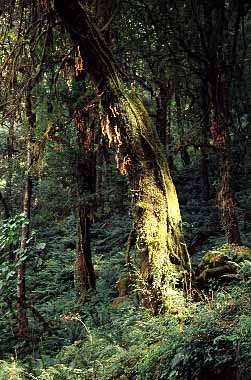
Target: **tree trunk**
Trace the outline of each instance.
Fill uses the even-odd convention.
[[[96,216],[97,220],[99,220],[103,217],[104,213],[105,196],[104,194],[105,174],[106,170],[105,165],[106,167],[106,162],[104,159],[103,148],[100,144],[96,152],[96,188],[95,192],[96,204]]]
[[[76,282],[79,294],[79,303],[85,303],[88,289],[95,289],[95,276],[91,254],[91,241],[90,237],[91,219],[91,213],[94,207],[92,198],[95,193],[95,165],[94,142],[94,132],[89,123],[88,112],[78,110],[74,114],[78,116],[75,118],[77,129],[78,147],[79,151],[77,156],[76,167],[77,197],[77,216],[78,220],[77,225],[77,246],[76,269]]]
[[[10,217],[10,213],[8,205],[6,200],[1,191],[0,193],[0,202],[2,203],[4,210],[5,219],[8,219]]]
[[[236,203],[231,181],[231,149],[229,133],[229,129],[233,121],[230,110],[229,99],[229,84],[226,78],[222,78],[220,74],[215,75],[216,80],[211,87],[212,111],[211,130],[215,146],[216,146],[218,154],[219,170],[219,182],[217,194],[217,205],[220,212],[221,222],[225,230],[228,242],[231,244],[241,244],[241,239],[235,209]]]
[[[90,218],[90,213],[89,209],[84,207],[81,204],[77,209],[78,224],[77,225],[77,247],[76,270],[76,281],[78,289],[79,295],[79,303],[83,304],[86,300],[87,294],[88,289],[95,289],[95,275],[91,257],[90,234],[90,229],[91,225]]]
[[[176,112],[176,120],[177,130],[180,138],[180,140],[183,135],[184,137],[184,130],[182,120],[182,112],[181,97],[180,93],[181,89],[180,86],[179,79],[176,79],[175,84],[175,94]]]
[[[9,206],[9,210],[10,216],[12,213],[12,185],[13,169],[13,165],[14,145],[14,125],[15,115],[11,115],[12,119],[10,120],[10,124],[8,133],[7,144],[7,152],[8,168],[7,173],[6,188],[7,202]]]
[[[26,162],[27,172],[25,180],[25,185],[23,203],[23,213],[26,218],[30,220],[31,207],[32,185],[32,179],[30,171],[32,165],[33,157],[32,151],[33,135],[33,130],[35,126],[35,116],[32,111],[31,89],[27,89],[28,92],[26,98],[26,111],[27,125],[28,127],[26,144],[27,148],[26,158]],[[26,302],[26,289],[25,285],[26,265],[26,261],[24,260],[18,265],[16,270],[17,282],[17,303],[16,307],[18,324],[18,335],[23,336],[27,335],[28,329],[28,319],[25,306]],[[22,254],[27,247],[29,237],[30,233],[30,221],[22,229],[22,239],[20,245],[21,250],[21,254],[17,255],[16,259],[17,261],[21,259]]]
[[[208,145],[208,138],[210,130],[210,120],[209,113],[210,115],[209,103],[208,84],[206,80],[202,79],[201,82],[201,99],[202,121],[202,138],[201,159],[200,163],[201,169],[201,186],[203,199],[206,201],[209,199],[210,195],[209,170],[208,169],[208,157],[207,150],[206,146]]]
[[[221,222],[226,232],[228,243],[241,244],[240,234],[235,209],[236,202],[231,182],[231,166],[232,162],[231,155],[230,129],[233,124],[233,117],[231,112],[230,97],[230,90],[232,74],[235,69],[235,61],[236,47],[234,42],[233,47],[231,39],[225,39],[230,35],[225,28],[226,26],[226,13],[225,2],[223,1],[219,8],[209,2],[204,2],[205,32],[207,43],[207,59],[209,63],[205,68],[206,77],[209,85],[209,93],[211,108],[211,132],[215,146],[217,150],[218,166],[218,173],[219,181],[216,200],[220,213]],[[230,63],[227,58],[222,47],[225,44],[232,53],[232,59]],[[238,22],[235,26],[236,31],[240,21],[239,17],[240,13],[236,20]],[[238,5],[238,12],[241,10]]]
[[[166,156],[156,131],[143,104],[136,94],[127,88],[123,81],[123,75],[116,63],[108,46],[89,17],[85,9],[78,3],[71,1],[55,0],[55,7],[68,27],[74,42],[79,48],[87,69],[97,86],[100,96],[103,100],[104,112],[102,122],[102,128],[107,134],[110,140],[117,144],[117,160],[121,173],[128,174],[133,203],[133,213],[135,228],[138,236],[137,241],[141,259],[140,271],[141,283],[141,288],[144,304],[157,311],[161,302],[166,302],[168,297],[171,299],[174,286],[188,268],[188,257],[181,226],[181,219],[177,196],[170,174]]]

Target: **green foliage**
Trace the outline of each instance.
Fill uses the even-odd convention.
[[[150,313],[137,307],[131,303],[119,309],[110,311],[110,320],[99,326],[92,325],[91,319],[85,320],[86,327],[91,335],[91,339],[83,338],[63,347],[56,356],[54,365],[47,365],[48,361],[46,357],[40,368],[36,369],[38,379],[63,379],[66,375],[71,380],[79,379],[86,380],[97,378],[101,380],[108,379],[133,380],[158,380],[162,379],[175,380],[210,379],[212,376],[231,379],[229,367],[233,375],[237,372],[242,375],[244,379],[248,379],[247,375],[249,368],[250,356],[249,349],[251,342],[249,295],[248,284],[244,282],[239,285],[210,294],[206,303],[187,304],[180,316],[167,314],[153,317]],[[74,323],[74,316],[70,315],[69,319]]]
[[[251,343],[250,332],[250,308],[248,307],[249,291],[247,286],[244,282],[241,286],[234,286],[228,291],[224,289],[213,295],[216,299],[209,300],[207,304],[189,305],[191,315],[186,321],[182,331],[178,332],[176,338],[169,337],[166,342],[162,343],[148,355],[143,359],[138,368],[138,375],[137,380],[150,379],[161,379],[163,378],[175,380],[183,379],[187,380],[194,379],[207,379],[219,377],[228,379],[235,378],[236,373],[242,374],[243,378],[247,379],[246,375],[249,367],[249,360],[250,356],[249,349]]]
[[[22,228],[29,223],[29,222],[25,215],[23,214],[19,214],[15,216],[15,217],[3,222],[1,225],[0,242],[0,249],[4,249],[10,246],[11,245],[15,245],[20,241],[21,237]]]
[[[35,379],[35,378],[28,374],[22,366],[13,359],[12,360],[11,362],[0,360],[0,380],[30,380]]]
[[[3,222],[1,226],[0,239],[0,249],[2,250],[2,254],[0,258],[0,289],[2,293],[2,297],[6,300],[7,299],[13,299],[13,292],[15,284],[14,277],[15,279],[16,268],[22,263],[27,260],[30,254],[28,247],[24,249],[19,248],[19,243],[22,238],[22,228],[30,222],[27,219],[23,214],[20,214],[8,220]],[[8,256],[9,254],[9,250],[12,250],[14,256],[19,258],[15,260],[10,260]]]

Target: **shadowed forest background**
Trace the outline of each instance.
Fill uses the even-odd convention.
[[[0,290],[0,380],[251,380],[251,149],[251,2],[247,0],[142,0],[53,0],[0,0]]]

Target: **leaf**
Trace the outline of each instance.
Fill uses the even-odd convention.
[[[7,273],[6,278],[6,280],[8,280],[12,278],[15,274],[15,271],[9,271],[11,272]]]
[[[46,247],[46,243],[44,242],[38,242],[35,247],[36,250],[44,250]]]

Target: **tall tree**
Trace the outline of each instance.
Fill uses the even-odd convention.
[[[230,131],[234,122],[231,107],[231,90],[233,78],[233,72],[235,68],[237,56],[237,44],[242,13],[244,11],[243,4],[232,2],[228,4],[224,1],[213,4],[204,3],[204,12],[205,22],[203,35],[201,41],[205,51],[207,62],[205,65],[205,71],[208,82],[211,106],[211,131],[215,147],[216,147],[219,161],[219,182],[217,196],[217,204],[219,208],[222,222],[226,232],[229,243],[241,244],[241,240],[235,208],[236,204],[232,183],[232,179],[231,166],[232,166],[231,151]],[[229,30],[233,30],[233,37],[229,38],[228,34]],[[201,25],[199,20],[197,25]],[[208,42],[205,41],[208,37]]]
[[[177,196],[170,174],[165,154],[156,131],[145,108],[137,95],[126,86],[126,76],[121,71],[116,62],[108,45],[95,24],[87,3],[77,3],[73,1],[55,1],[55,7],[70,32],[74,44],[78,47],[83,64],[95,83],[104,108],[102,124],[109,138],[115,142],[118,147],[119,163],[121,171],[127,171],[133,200],[133,214],[135,226],[138,236],[138,244],[141,260],[141,274],[143,282],[143,295],[144,303],[157,310],[160,302],[164,299],[171,286],[184,271],[188,269],[188,257],[182,231],[180,214]]]

